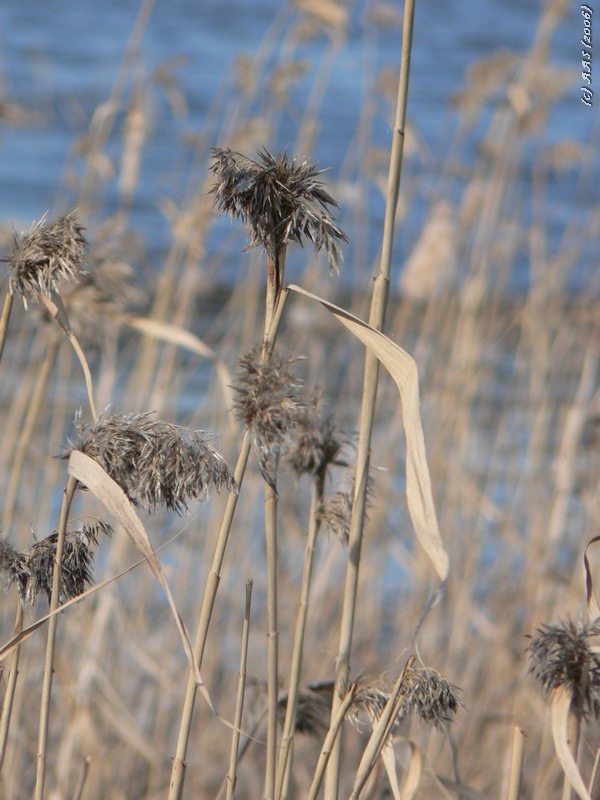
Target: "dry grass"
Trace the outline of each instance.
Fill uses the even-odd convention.
[[[398,283],[391,288],[385,333],[414,356],[419,370],[422,419],[439,525],[451,561],[448,581],[439,603],[423,616],[438,585],[436,574],[414,536],[405,493],[405,443],[397,388],[386,373],[381,375],[371,445],[369,506],[360,563],[348,700],[351,716],[367,711],[357,729],[346,724],[340,796],[350,796],[371,729],[390,697],[391,685],[413,653],[402,714],[393,730],[399,784],[422,757],[415,797],[508,797],[515,726],[525,733],[520,798],[560,797],[564,775],[554,747],[549,699],[539,692],[529,664],[551,695],[557,670],[583,705],[577,761],[589,784],[599,749],[596,622],[585,617],[584,548],[600,527],[600,316],[597,270],[585,261],[598,234],[598,211],[569,220],[560,239],[551,233],[546,184],[564,169],[577,170],[583,184],[589,164],[585,148],[546,146],[546,119],[567,85],[550,56],[551,33],[561,20],[548,5],[528,54],[497,53],[471,69],[460,97],[458,138],[444,165],[424,162],[409,140],[397,222],[411,219],[411,202],[427,196],[428,210]],[[240,226],[226,227],[212,207],[212,155],[207,142],[197,143],[188,191],[168,213],[173,237],[155,281],[130,224],[145,137],[134,135],[142,111],[131,102],[122,134],[106,127],[89,133],[82,177],[67,189],[79,214],[44,223],[4,250],[12,268],[1,289],[61,296],[65,312],[91,366],[99,421],[84,413],[77,444],[72,420],[87,401],[81,369],[63,332],[38,304],[12,307],[0,369],[2,530],[0,565],[9,587],[0,612],[0,646],[11,638],[25,597],[24,627],[43,616],[62,491],[68,480],[65,454],[74,444],[95,456],[136,503],[192,639],[208,579],[218,586],[200,672],[220,717],[234,719],[247,579],[254,580],[247,652],[242,735],[237,755],[235,798],[256,800],[265,786],[268,693],[267,574],[263,538],[265,516],[277,514],[278,716],[282,726],[290,693],[296,698],[296,731],[287,771],[277,771],[289,797],[307,798],[330,721],[346,566],[349,517],[355,492],[353,461],[363,377],[363,349],[322,308],[291,296],[281,318],[277,354],[293,359],[293,373],[280,396],[259,350],[242,362],[265,378],[259,391],[273,440],[251,429],[259,454],[245,471],[218,577],[210,574],[233,479],[225,464],[234,465],[257,406],[247,413],[248,377],[232,399],[239,359],[264,335],[264,245],[275,262],[281,254],[263,207],[249,252]],[[97,591],[59,615],[46,761],[46,797],[166,798],[190,667],[163,593],[144,564],[131,542],[91,492],[77,492],[69,524],[69,557],[76,560],[78,581],[65,597],[88,587],[92,548]],[[314,182],[318,173],[290,154],[311,152],[328,62],[344,38],[344,16],[334,3],[302,4],[281,32],[286,48],[267,38],[260,56],[245,68],[218,133],[218,166],[235,149],[257,158],[228,165],[242,170],[244,189],[262,163],[276,175],[284,155],[270,158],[263,149],[279,139],[282,108],[293,80],[315,80],[309,105],[298,111],[298,139],[287,143],[293,167]],[[318,179],[306,219],[284,213],[291,241],[304,234],[326,253],[290,246],[287,267],[295,282],[366,318],[369,304],[363,199],[385,180],[380,152],[370,135],[370,110],[365,108],[343,176],[322,189]],[[31,798],[35,784],[44,627],[22,642],[0,782],[1,798]],[[232,732],[197,694],[187,754],[184,797],[225,797]],[[108,179],[92,167],[108,141],[121,154],[119,213],[109,214],[103,205]],[[315,75],[291,66],[303,43],[326,31],[323,68]],[[487,124],[472,166],[457,165],[461,143],[484,110]],[[299,605],[306,610],[298,691],[289,691]],[[380,760],[360,797],[385,797],[390,784]],[[511,276],[527,264],[531,284],[526,292],[510,292]],[[134,324],[133,313],[168,325],[146,336]],[[7,654],[0,689],[8,697],[15,664]],[[337,264],[339,245],[345,256],[342,281],[330,280],[328,266]],[[263,508],[263,476],[276,494],[276,510]],[[41,244],[29,241],[45,229],[42,272],[32,274]],[[124,440],[132,459],[111,472],[110,453],[123,454]],[[219,278],[224,265],[240,265],[231,286]],[[80,281],[81,232],[91,244]],[[338,220],[322,209],[334,197],[343,205]],[[208,486],[224,491],[200,506]],[[580,274],[587,276],[585,292],[571,290]],[[557,656],[555,645],[562,636],[572,646]],[[280,428],[290,449],[280,455]],[[113,537],[96,536],[110,522]],[[531,181],[521,180],[531,162]]]

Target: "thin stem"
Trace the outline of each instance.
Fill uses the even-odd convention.
[[[316,800],[320,790],[328,763],[341,725],[349,708],[353,701],[356,689],[356,686],[353,684],[343,698],[337,708],[324,741],[308,795],[306,800]]]
[[[200,670],[201,668],[215,601],[220,581],[220,576],[226,548],[237,503],[238,495],[230,492],[222,522],[202,603],[193,651],[194,658]],[[185,777],[185,763],[197,690],[194,673],[190,669],[179,732],[176,754],[173,761],[169,795],[169,800],[181,800]],[[238,489],[242,483],[251,447],[250,437],[245,433],[234,474]]]
[[[51,617],[48,621],[48,635],[43,680],[38,743],[38,754],[35,791],[35,800],[43,800],[46,769],[46,755],[54,657],[58,616],[56,612],[59,606],[62,571],[62,561],[67,522],[70,508],[77,485],[76,479],[70,477],[64,491],[58,528],[58,535],[52,585],[50,608]]]
[[[197,665],[201,669],[213,609],[220,582],[220,575],[230,531],[237,504],[238,495],[232,493],[229,497],[222,522],[204,595],[193,650]],[[185,778],[185,761],[190,734],[197,687],[194,674],[190,670],[178,736],[177,748],[173,763],[168,800],[181,800]],[[282,290],[279,296],[279,302],[269,326],[266,330],[263,352],[269,352],[275,340],[285,304],[289,292]],[[240,492],[251,447],[250,437],[245,433],[234,474],[235,481]]]
[[[2,714],[0,721],[0,770],[1,772],[5,756],[13,704],[15,693],[18,674],[18,669],[20,654],[20,645],[17,645],[12,654],[8,680],[3,701]],[[23,627],[23,608],[19,598],[13,634],[14,637],[19,634]]]
[[[514,736],[510,770],[507,800],[519,800],[523,774],[524,748],[524,733],[517,725],[514,730]]]
[[[8,291],[5,298],[2,314],[0,317],[0,360],[2,357],[6,337],[6,335],[12,309],[13,301],[13,294],[9,291]]]
[[[382,712],[377,722],[373,727],[372,732],[358,767],[352,794],[350,800],[357,800],[378,760],[391,732],[395,720],[398,714],[399,706],[402,701],[400,697],[406,668],[411,664],[413,659],[409,659],[406,666],[398,677]]]
[[[246,596],[244,620],[242,634],[239,678],[234,719],[234,728],[232,739],[229,769],[227,779],[227,787],[226,800],[232,800],[234,795],[236,780],[237,765],[244,699],[246,679],[246,669],[249,635],[251,602],[253,582],[249,579],[246,584]]]
[[[306,545],[303,577],[297,618],[288,689],[288,697],[278,765],[277,782],[277,797],[285,797],[284,788],[284,780],[289,771],[289,762],[294,730],[304,644],[316,541],[320,527],[317,512],[323,497],[323,488],[324,482],[322,476],[317,476],[311,487],[311,503],[308,533]]]
[[[348,683],[353,629],[357,598],[359,567],[361,554],[370,452],[370,447],[379,372],[379,363],[376,357],[368,351],[365,360],[365,364],[356,469],[355,493],[349,537],[349,550],[340,633],[340,640],[336,665],[336,684],[338,688]],[[382,330],[384,325],[391,267],[396,212],[402,166],[414,14],[415,0],[407,0],[404,9],[401,62],[395,124],[391,151],[380,269],[374,285],[369,322],[375,329]],[[325,800],[337,800],[341,759],[342,736],[336,740],[327,773],[325,791]],[[332,716],[335,716],[340,700],[336,691],[332,707]]]
[[[5,508],[3,523],[4,530],[8,530],[12,521],[23,466],[28,448],[31,441],[44,396],[44,393],[58,347],[59,341],[55,336],[49,345],[39,371],[28,406],[26,416],[16,446],[12,464],[8,487],[6,491]]]
[[[266,758],[265,783],[265,800],[274,800],[275,794],[277,739],[278,698],[278,638],[277,605],[277,501],[278,497],[276,487],[268,484],[265,487],[265,527],[267,570],[267,605],[268,627],[267,641],[268,683],[267,691],[268,697]]]

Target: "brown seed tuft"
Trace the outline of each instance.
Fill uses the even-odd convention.
[[[451,722],[458,709],[463,703],[458,693],[458,688],[449,682],[436,670],[420,665],[415,666],[416,662],[415,657],[410,657],[403,671],[395,727],[402,719],[412,716],[423,722],[434,725],[437,729],[442,730]],[[365,712],[372,726],[378,720],[390,697],[395,681],[384,675],[374,681],[360,679],[357,683],[357,690],[353,704],[357,712]],[[360,728],[361,722],[360,713],[354,713],[349,719]]]
[[[290,369],[290,364],[273,353],[264,361],[261,356],[261,349],[257,346],[240,359],[237,385],[233,387],[236,393],[234,409],[238,419],[250,433],[257,456],[262,475],[269,485],[274,487],[280,454],[287,449],[297,425],[299,415],[304,409],[298,393],[301,384]]]
[[[192,431],[173,424],[152,419],[152,414],[137,414],[103,415],[94,426],[87,426],[76,419],[78,439],[72,446],[97,461],[116,483],[120,486],[131,501],[142,506],[152,513],[162,504],[180,514],[188,509],[189,501],[204,499],[211,491],[220,492],[224,489],[237,491],[235,481],[224,459],[205,439],[201,431]],[[69,458],[70,450],[63,458]]]
[[[323,172],[307,160],[297,156],[289,158],[285,152],[273,155],[264,148],[258,155],[257,162],[229,149],[213,148],[213,161],[212,170],[217,179],[213,191],[217,208],[223,213],[242,220],[250,234],[250,247],[261,245],[274,261],[281,247],[291,240],[302,245],[305,238],[313,243],[317,252],[324,248],[327,252],[330,271],[336,271],[341,258],[338,241],[348,241],[328,211],[328,207],[337,207],[336,200],[325,191],[319,177]]]
[[[10,292],[20,294],[27,309],[27,299],[37,300],[39,293],[49,297],[64,284],[76,280],[84,272],[85,256],[87,242],[83,234],[84,229],[79,223],[75,211],[57,219],[52,225],[47,226],[45,216],[31,227],[29,232],[20,236],[15,234],[13,251],[6,259],[10,270],[9,286]]]
[[[321,413],[322,399],[318,389],[309,402],[298,416],[297,425],[297,430],[288,455],[288,460],[294,470],[298,475],[307,474],[323,480],[327,470],[331,465],[348,466],[340,457],[340,453],[347,442],[340,438],[332,417],[323,417]]]
[[[600,636],[600,625],[598,620],[588,624],[568,619],[555,625],[541,625],[528,648],[530,662],[529,673],[533,674],[542,692],[548,694],[558,688],[563,687],[571,694],[573,707],[585,716],[593,715],[597,720],[600,716],[600,654],[594,650],[591,640]]]
[[[23,606],[34,606],[40,594],[45,594],[50,603],[58,537],[58,533],[54,532],[44,539],[33,544],[31,548],[23,553],[17,554],[8,568],[8,586],[15,584]],[[106,523],[98,521],[91,525],[84,525],[81,530],[66,531],[64,544],[59,602],[62,603],[83,593],[92,582],[93,548],[98,545],[98,536],[102,534],[110,536],[112,532],[111,526]]]

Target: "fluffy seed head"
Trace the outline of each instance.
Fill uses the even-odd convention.
[[[263,148],[255,161],[229,149],[214,148],[212,170],[217,179],[213,191],[217,208],[233,218],[240,218],[250,233],[250,246],[262,246],[270,257],[275,259],[280,248],[291,240],[302,245],[305,239],[309,240],[318,252],[324,248],[327,252],[330,271],[336,271],[341,258],[338,241],[348,241],[328,211],[328,207],[337,207],[336,201],[324,188],[319,176],[323,173],[307,160],[297,156],[289,158],[285,152],[272,154]]]
[[[319,478],[324,478],[328,467],[332,465],[348,466],[340,457],[341,450],[346,443],[339,435],[331,416],[324,418],[321,413],[321,407],[322,403],[320,393],[317,391],[299,415],[297,422],[297,430],[288,455],[288,460],[294,470],[298,475],[307,474]]]
[[[22,553],[16,553],[7,570],[8,576],[8,586],[15,584],[23,606],[34,606],[40,594],[45,594],[50,603],[58,537],[55,532],[44,539],[33,544],[29,550]],[[97,522],[91,525],[84,525],[81,530],[66,531],[64,543],[59,601],[62,605],[66,600],[79,596],[92,582],[93,548],[98,545],[98,536],[102,534],[110,536],[113,530],[107,523]]]
[[[401,719],[413,716],[442,730],[451,722],[459,707],[463,704],[456,687],[435,670],[421,665],[416,665],[416,658],[412,656],[403,670],[397,716],[393,725],[398,726]],[[353,704],[357,711],[364,711],[373,725],[378,720],[390,697],[395,681],[385,675],[374,681],[359,680]],[[356,713],[349,719],[360,726],[360,715]]]
[[[201,432],[193,431],[168,423],[153,419],[151,414],[138,414],[102,415],[95,425],[89,427],[76,419],[77,441],[71,446],[97,461],[115,482],[120,486],[131,501],[152,512],[161,504],[180,514],[187,509],[190,501],[203,499],[212,491],[237,490],[233,476],[221,455],[206,441]],[[70,450],[64,457],[69,458]]]
[[[593,651],[592,639],[600,636],[600,625],[598,620],[588,624],[568,619],[555,625],[541,625],[528,648],[530,663],[529,672],[533,674],[542,691],[547,694],[558,688],[563,687],[571,694],[573,706],[585,716],[600,717],[600,653]]]
[[[299,396],[300,383],[290,369],[289,364],[274,353],[263,361],[260,348],[254,348],[240,359],[237,385],[233,387],[236,393],[234,407],[237,418],[250,433],[257,456],[262,475],[269,485],[274,486],[280,453],[287,449],[297,425],[298,417],[304,408]]]
[[[318,517],[320,524],[327,528],[330,532],[336,536],[344,546],[348,546],[351,519],[353,504],[353,496],[350,492],[338,491],[325,498],[318,511]]]
[[[295,722],[295,731],[310,736],[321,738],[326,732],[329,726],[334,684],[331,680],[317,684],[309,684],[299,690],[297,700]],[[280,716],[284,719],[288,696],[286,692],[278,698]]]
[[[59,218],[51,225],[46,225],[46,216],[33,225],[29,232],[20,236],[15,234],[13,250],[6,259],[10,270],[9,286],[10,292],[21,294],[26,308],[28,299],[36,300],[39,293],[49,297],[64,284],[76,280],[84,270],[85,254],[87,243],[83,233],[84,229],[79,223],[75,211]]]

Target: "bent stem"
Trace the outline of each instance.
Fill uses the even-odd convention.
[[[340,700],[338,692],[342,686],[347,685],[350,672],[350,658],[357,597],[359,567],[361,555],[371,440],[379,371],[379,361],[369,350],[365,358],[365,362],[356,469],[355,494],[349,536],[349,551],[340,632],[340,639],[336,664],[336,687],[332,707],[332,718],[335,717]],[[389,287],[396,213],[402,165],[411,50],[415,0],[407,0],[404,9],[401,61],[395,123],[392,142],[380,267],[374,285],[369,320],[370,325],[378,330],[383,330]],[[326,776],[325,800],[337,800],[338,794],[342,740],[341,736],[336,739]]]
[[[299,686],[311,583],[316,541],[320,527],[317,512],[323,496],[324,479],[318,474],[311,486],[311,503],[309,525],[306,545],[303,578],[296,625],[294,644],[288,689],[288,696],[277,773],[277,797],[286,797],[287,793],[284,789],[284,784],[287,780],[291,766],[290,756],[293,740]]]
[[[46,754],[51,693],[53,674],[53,667],[58,616],[56,612],[59,606],[62,571],[62,562],[67,522],[70,508],[77,485],[77,479],[69,477],[67,485],[64,491],[60,515],[50,603],[50,611],[52,615],[48,621],[48,632],[46,654],[43,679],[38,742],[38,754],[34,800],[43,800],[46,769]]]

